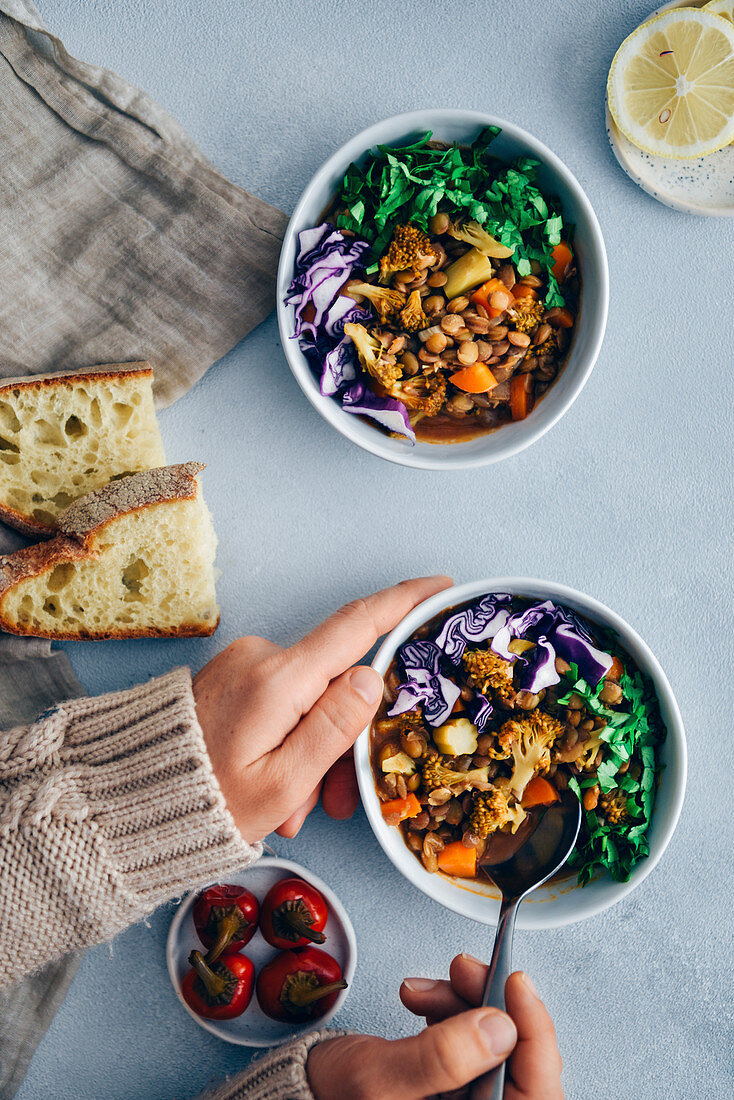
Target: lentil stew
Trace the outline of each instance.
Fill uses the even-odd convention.
[[[287,296],[296,306],[296,336],[320,379],[322,394],[339,398],[347,411],[370,417],[385,431],[430,443],[455,443],[527,417],[561,372],[569,352],[580,305],[581,285],[571,226],[564,226],[557,202],[542,195],[535,183],[537,163],[524,157],[510,166],[488,154],[494,134],[484,130],[471,147],[451,146],[430,141],[430,133],[406,149],[380,148],[359,168],[352,164],[323,224],[300,235],[295,277]],[[406,198],[404,173],[414,181]]]
[[[396,653],[385,679],[385,697],[371,728],[370,746],[373,775],[385,823],[400,828],[406,843],[427,870],[465,878],[488,875],[487,867],[508,857],[531,829],[540,809],[560,799],[559,791],[571,788],[583,803],[582,831],[570,862],[582,886],[604,871],[623,882],[648,851],[646,835],[653,811],[659,748],[666,735],[653,687],[609,632],[595,626],[567,607],[501,592],[446,610],[418,630]]]

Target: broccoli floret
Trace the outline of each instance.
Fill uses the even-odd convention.
[[[619,788],[614,789],[602,795],[598,804],[598,812],[602,813],[610,825],[615,825],[622,823],[629,817],[628,806],[627,807],[628,798],[627,794]]]
[[[437,262],[438,257],[427,235],[415,225],[408,224],[397,226],[387,252],[379,261],[380,283],[387,283],[394,273],[410,270],[416,276],[427,267]]]
[[[545,308],[543,303],[529,299],[516,299],[514,304],[507,314],[515,327],[515,331],[527,333],[531,332],[540,325]]]
[[[399,381],[386,388],[389,395],[395,399],[403,402],[408,409],[416,415],[411,416],[412,424],[422,417],[436,415],[445,403],[447,384],[443,375],[437,373],[432,375],[419,375]]]
[[[412,333],[421,329],[428,327],[429,323],[428,319],[422,308],[422,299],[418,290],[414,290],[409,296],[407,302],[401,310],[399,316],[400,322],[405,331]]]
[[[452,238],[465,242],[486,255],[494,258],[505,259],[513,255],[515,249],[503,245],[493,237],[476,221],[471,220],[466,222],[450,222],[447,232]]]
[[[490,790],[483,792],[474,791],[468,830],[480,839],[486,839],[490,834],[510,824],[513,834],[526,817],[525,811],[518,805],[509,805],[508,790],[502,788],[499,784],[495,784]]]
[[[402,377],[402,369],[397,363],[394,356],[388,354],[382,343],[369,333],[363,325],[356,323],[348,323],[344,325],[344,333],[352,340],[355,345],[360,362],[367,372],[376,379],[386,388],[393,386]]]
[[[503,724],[500,736],[509,736],[514,764],[510,785],[515,796],[518,800],[522,797],[525,787],[536,772],[548,771],[551,761],[550,747],[563,732],[564,726],[560,721],[541,711],[535,710],[519,721],[512,719]]]
[[[464,651],[463,660],[470,682],[480,693],[485,694],[491,689],[500,701],[511,704],[514,700],[516,694],[513,684],[513,667],[511,663],[500,657],[489,649],[476,649]]]
[[[489,783],[487,766],[463,772],[453,769],[445,764],[441,756],[434,751],[429,751],[423,761],[421,770],[424,789],[429,792],[443,787],[468,789],[473,788],[484,790],[488,789]]]
[[[383,323],[396,317],[406,304],[405,296],[396,290],[364,282],[359,283],[352,283],[349,287],[350,297],[353,292],[360,295],[368,300]]]

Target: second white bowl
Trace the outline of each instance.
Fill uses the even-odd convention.
[[[514,455],[537,440],[557,422],[578,396],[594,365],[602,343],[608,311],[609,282],[606,252],[598,220],[586,195],[573,174],[555,154],[532,135],[513,124],[482,112],[453,109],[428,109],[399,115],[374,124],[340,147],[315,174],[301,195],[285,232],[277,278],[277,314],[282,343],[288,364],[305,396],[328,423],[363,449],[395,463],[425,469],[453,469],[481,466]],[[386,435],[376,427],[343,410],[337,399],[321,395],[318,381],[294,336],[294,309],[284,301],[293,276],[299,233],[320,223],[351,162],[360,162],[376,145],[405,145],[429,129],[438,141],[470,143],[486,125],[499,126],[502,132],[492,145],[493,154],[507,161],[523,155],[540,161],[539,186],[544,193],[560,197],[564,219],[575,226],[574,247],[578,256],[582,287],[581,305],[571,350],[562,373],[525,421],[506,424],[497,430],[468,441],[451,444],[415,443]]]

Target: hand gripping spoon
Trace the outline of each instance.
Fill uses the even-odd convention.
[[[511,969],[513,934],[518,907],[527,895],[557,873],[571,854],[579,832],[582,811],[580,802],[571,790],[561,792],[560,801],[540,810],[527,836],[509,857],[500,862],[484,865],[484,870],[503,894],[493,952],[483,998],[482,1005],[505,1010],[504,988]],[[505,1080],[505,1062],[495,1069],[475,1080],[469,1092],[470,1100],[502,1100]]]

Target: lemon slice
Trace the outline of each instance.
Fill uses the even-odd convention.
[[[652,154],[676,159],[695,158],[715,152],[734,140],[734,25],[718,15],[702,9],[684,8],[663,13],[637,28],[621,45],[612,62],[607,87],[608,109],[621,132],[640,148]]]
[[[703,6],[704,10],[723,17],[734,23],[734,0],[709,0],[709,2]]]

